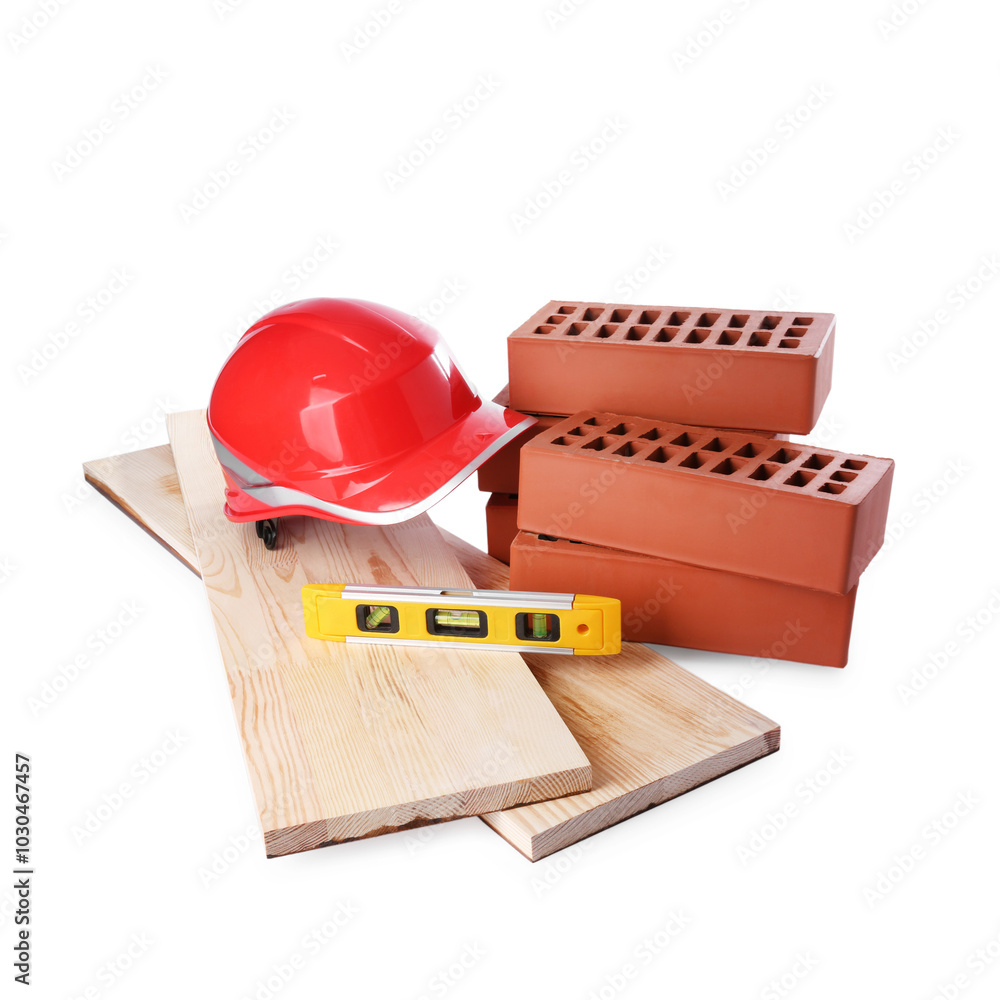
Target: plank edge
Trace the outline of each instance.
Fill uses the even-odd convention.
[[[516,814],[517,810],[485,814],[480,818],[529,861],[537,862],[681,795],[740,770],[750,764],[780,750],[780,727],[766,719],[772,727],[703,761],[624,793],[538,833],[529,832]],[[738,762],[733,766],[734,756]]]
[[[571,790],[555,792],[531,786],[539,784],[538,778],[527,778],[517,781],[479,788],[467,794],[451,793],[422,800],[384,807],[349,816],[324,818],[300,824],[264,831],[264,845],[267,858],[286,856],[333,845],[368,839],[395,832],[401,832],[453,820],[478,816],[481,812],[470,812],[469,796],[498,800],[501,804],[488,806],[490,811],[500,811],[589,791],[592,784],[592,768],[588,765],[565,769],[545,776],[543,784],[547,788],[553,781]],[[404,823],[396,818],[401,811],[411,815],[415,810],[419,814]]]
[[[201,573],[199,569],[162,536],[158,534],[145,522],[134,508],[122,497],[113,491],[110,486],[93,471],[91,462],[84,462],[83,467],[85,481],[126,515],[150,537],[175,557],[184,565],[200,577]]]

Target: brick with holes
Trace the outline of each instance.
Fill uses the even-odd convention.
[[[495,493],[489,497],[486,507],[487,545],[489,555],[509,566],[511,544],[518,531],[517,524],[518,498],[517,494]]]
[[[519,528],[841,594],[851,590],[883,542],[893,469],[892,460],[844,453],[752,435],[585,410],[539,434],[521,450]]]
[[[519,486],[520,451],[523,446],[538,434],[552,426],[570,414],[568,412],[561,414],[529,414],[536,417],[537,423],[512,440],[484,463],[478,471],[478,487],[480,491],[491,493],[517,493]],[[505,386],[492,401],[509,409],[509,387]],[[788,435],[773,432],[753,430],[747,432],[781,440],[787,439]]]
[[[831,387],[835,317],[827,313],[741,311],[729,309],[551,301],[508,337],[510,406],[531,413],[568,414],[586,407],[696,425],[806,434],[814,428]]]
[[[518,533],[510,549],[511,589],[534,591],[595,591],[622,601],[622,639],[837,667],[847,664],[857,586],[841,595],[645,555],[522,531]]]

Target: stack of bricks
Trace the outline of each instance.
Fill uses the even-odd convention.
[[[491,554],[510,562],[513,589],[603,594],[621,599],[624,639],[836,666],[846,663],[859,577],[883,542],[893,467],[892,461],[788,442],[789,434],[806,434],[814,427],[830,388],[835,323],[832,314],[761,312],[553,301],[509,337],[510,395],[497,400],[540,418],[537,425],[480,469],[480,488],[492,493],[486,512]]]

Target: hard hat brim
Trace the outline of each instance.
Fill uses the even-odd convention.
[[[484,401],[481,406],[421,448],[419,452],[397,462],[385,476],[366,489],[344,498],[336,495],[337,479],[313,480],[306,484],[281,484],[268,481],[231,454],[218,440],[214,441],[221,463],[238,488],[229,491],[225,512],[230,521],[245,521],[300,514],[348,523],[383,525],[400,523],[423,513],[446,496],[498,451],[536,423],[536,418]],[[325,496],[317,493],[317,487],[326,485]]]

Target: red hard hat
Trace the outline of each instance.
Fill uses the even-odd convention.
[[[242,337],[217,377],[208,408],[209,430],[227,482],[225,514],[232,521],[260,520],[282,515],[302,514],[351,523],[385,525],[407,520],[433,505],[536,420],[481,399],[465,378],[439,334],[423,321],[387,307],[357,300],[319,298],[287,304],[262,317]]]

